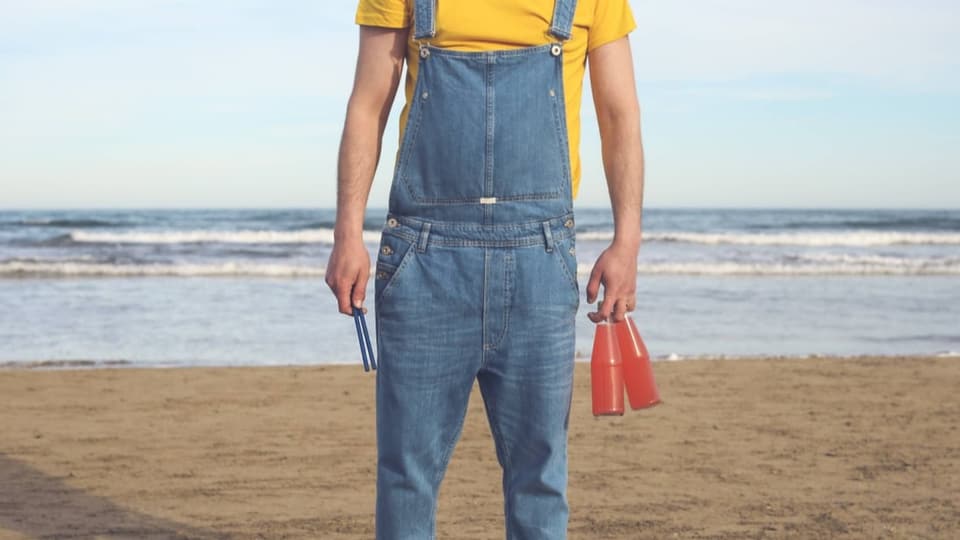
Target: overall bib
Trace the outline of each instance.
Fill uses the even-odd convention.
[[[562,73],[564,41],[570,38],[576,0],[556,0],[551,28],[545,28],[543,45],[507,50],[462,53],[429,44],[436,31],[435,0],[415,0],[413,38],[420,41],[419,73],[395,170],[375,271],[375,312],[379,368],[376,381],[377,471],[376,527],[378,539],[426,539],[435,537],[435,512],[439,485],[460,434],[474,380],[479,382],[502,474],[507,539],[566,538],[567,432],[573,384],[575,321],[579,300],[571,176]]]

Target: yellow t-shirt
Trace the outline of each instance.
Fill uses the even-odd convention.
[[[437,0],[437,35],[428,41],[435,46],[463,51],[485,51],[541,45],[556,40],[548,33],[556,0]],[[579,150],[580,134],[580,110],[586,57],[591,50],[627,35],[636,26],[628,0],[578,0],[574,17],[572,38],[564,42],[564,58],[563,75],[571,164],[573,197],[578,193],[581,174]],[[412,27],[414,0],[359,0],[355,22],[360,25],[394,28]],[[406,102],[400,118],[400,138],[401,142],[418,70],[418,48],[410,31],[407,55]]]

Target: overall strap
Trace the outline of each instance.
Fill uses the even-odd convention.
[[[436,34],[436,0],[415,0],[414,7],[414,39],[418,40],[429,37],[434,37]]]
[[[577,0],[556,0],[554,10],[550,31],[553,36],[561,40],[571,39],[574,14],[576,7]]]

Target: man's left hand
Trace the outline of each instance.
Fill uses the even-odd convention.
[[[604,295],[596,311],[587,313],[589,319],[596,324],[602,321],[619,322],[625,320],[625,313],[634,311],[636,304],[636,288],[638,247],[614,243],[604,250],[598,258],[591,273],[587,288],[587,303],[592,304],[597,300],[601,283]]]

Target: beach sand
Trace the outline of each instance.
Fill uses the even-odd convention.
[[[621,417],[596,419],[591,416],[588,365],[579,364],[570,430],[570,539],[759,538],[957,538],[960,533],[960,358],[863,357],[857,358],[698,360],[654,364],[663,405]],[[357,366],[313,367],[52,370],[4,369],[0,377],[0,538],[273,538],[373,538],[375,462],[374,377]],[[462,437],[443,484],[438,513],[438,537],[467,539],[503,538],[500,476],[479,393],[474,394]]]

